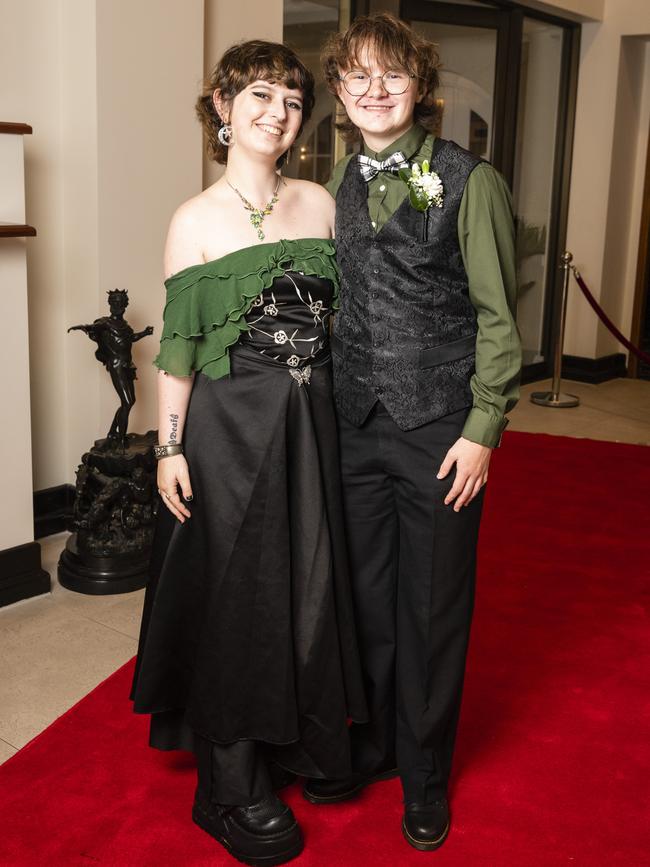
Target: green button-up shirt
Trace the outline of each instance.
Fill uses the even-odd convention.
[[[470,299],[476,311],[478,328],[476,347],[475,373],[471,379],[473,404],[462,432],[466,439],[491,447],[496,447],[507,424],[505,415],[518,401],[521,360],[521,346],[515,321],[516,299],[516,278],[514,224],[510,192],[502,176],[489,163],[481,163],[470,173],[460,205],[457,224],[460,249],[468,279]],[[368,208],[373,227],[378,232],[407,197],[407,187],[397,174],[381,171],[368,185]],[[379,161],[400,150],[408,160],[421,162],[426,153],[426,131],[417,124],[378,154],[364,147],[364,153]],[[336,165],[326,189],[335,197],[352,154],[348,155]]]

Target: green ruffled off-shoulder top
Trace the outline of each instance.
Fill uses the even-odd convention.
[[[239,340],[241,333],[249,330],[245,317],[255,299],[286,271],[297,271],[331,280],[334,286],[334,307],[338,306],[339,275],[336,263],[334,242],[328,239],[306,238],[265,243],[241,249],[214,260],[186,268],[166,280],[166,301],[160,351],[154,362],[157,367],[175,376],[188,376],[198,370],[213,380],[230,373],[229,348]]]

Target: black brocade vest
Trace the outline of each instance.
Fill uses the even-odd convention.
[[[336,247],[341,276],[340,308],[334,323],[332,345],[335,397],[338,411],[353,424],[361,426],[378,399],[382,402],[400,429],[409,430],[473,404],[470,382],[474,369],[476,314],[469,298],[468,285],[457,234],[458,211],[468,177],[480,160],[453,142],[437,140],[430,168],[439,174],[443,186],[444,202],[442,209],[434,206],[424,213],[414,210],[407,197],[380,231],[375,232],[370,221],[367,204],[367,184],[362,177],[355,157],[349,163],[336,197]]]

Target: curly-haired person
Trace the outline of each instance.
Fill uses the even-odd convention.
[[[294,774],[334,779],[351,773],[348,719],[367,718],[356,644],[343,529],[336,425],[330,374],[329,321],[337,298],[338,278],[332,239],[335,202],[327,191],[312,182],[283,178],[278,170],[313,108],[313,77],[294,53],[283,45],[256,40],[232,46],[219,62],[196,105],[211,156],[226,167],[223,177],[180,207],[172,219],[165,254],[167,296],[158,366],[159,421],[158,486],[161,499],[143,618],[133,693],[135,712],[151,714],[150,744],[157,749],[193,749],[199,769],[192,819],[241,862],[253,865],[278,865],[300,854],[304,839],[292,811],[274,792]]]
[[[328,188],[336,198],[337,259],[341,273],[341,298],[332,338],[335,401],[338,411],[345,514],[359,642],[371,721],[351,726],[353,775],[337,781],[309,780],[303,793],[317,805],[343,801],[377,779],[400,774],[405,804],[402,829],[407,842],[420,851],[437,849],[449,834],[448,782],[459,714],[474,595],[476,550],[483,495],[492,449],[497,446],[506,423],[504,415],[516,403],[521,355],[514,314],[516,288],[513,221],[510,196],[502,177],[486,162],[454,143],[437,137],[436,91],[439,63],[436,47],[394,16],[384,13],[355,20],[346,32],[333,35],[322,54],[324,77],[346,115],[339,127],[348,138],[361,139],[361,153],[347,156],[337,165]]]

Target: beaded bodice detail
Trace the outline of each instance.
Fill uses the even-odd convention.
[[[333,283],[328,279],[295,271],[287,271],[277,278],[255,298],[245,317],[249,330],[241,335],[240,342],[279,362],[295,368],[307,364],[314,359],[318,352],[327,346],[334,291]]]

